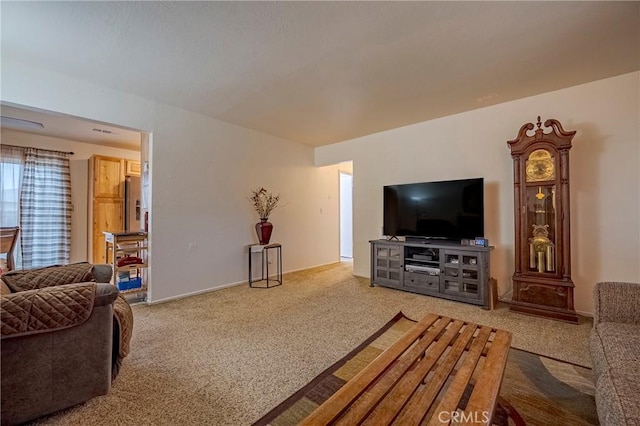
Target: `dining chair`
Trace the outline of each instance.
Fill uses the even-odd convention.
[[[6,258],[7,268],[10,271],[15,269],[14,251],[18,238],[20,227],[0,227],[0,255],[6,254]]]

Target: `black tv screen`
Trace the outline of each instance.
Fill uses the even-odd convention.
[[[383,233],[387,236],[408,236],[451,240],[468,239],[484,236],[484,192],[483,177],[473,179],[455,180],[406,184],[385,186],[383,195],[384,201]]]

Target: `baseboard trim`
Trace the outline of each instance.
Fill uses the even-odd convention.
[[[158,304],[189,297],[195,296],[214,291],[239,285],[246,284],[248,281],[241,281],[239,282],[229,283],[218,286],[183,294],[169,297],[157,300],[153,300],[147,301],[147,305],[153,305]]]
[[[236,286],[245,284],[249,284],[247,280],[224,284],[218,286],[179,295],[169,297],[157,300],[148,300],[146,304],[151,305],[159,304],[181,299],[183,298],[195,296],[214,291]],[[289,273],[298,272],[315,268],[340,263],[340,261],[335,261],[316,265],[287,271],[283,271],[283,275]]]
[[[325,266],[341,263],[340,261],[334,261],[330,262],[307,267],[296,269],[283,272],[283,274],[295,272],[298,272],[315,268]]]

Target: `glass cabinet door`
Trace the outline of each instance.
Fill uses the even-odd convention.
[[[401,277],[400,278],[401,264],[401,252],[400,248],[396,247],[391,247],[388,252],[389,254],[389,279],[395,281],[399,281]]]
[[[529,251],[527,271],[541,273],[555,273],[557,261],[556,258],[556,229],[557,225],[556,208],[556,185],[548,185],[542,185],[528,186],[526,189],[526,218],[525,229]]]
[[[478,266],[479,260],[477,255],[461,252],[447,251],[445,256],[443,288],[444,292],[453,295],[475,298],[480,297],[480,286],[479,270]]]
[[[399,281],[401,277],[401,260],[402,250],[400,247],[390,246],[378,246],[376,252],[376,277],[379,278],[394,281]]]

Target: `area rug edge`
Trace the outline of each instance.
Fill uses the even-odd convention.
[[[408,317],[401,311],[390,320],[372,335],[351,351],[335,363],[323,371],[310,382],[305,384],[293,394],[283,401],[277,406],[269,411],[265,415],[255,422],[252,426],[263,426],[267,425],[276,418],[289,407],[292,400],[298,400],[309,388],[314,386],[323,380],[344,365],[350,359],[384,333],[399,320],[403,318],[416,323],[416,321]]]

